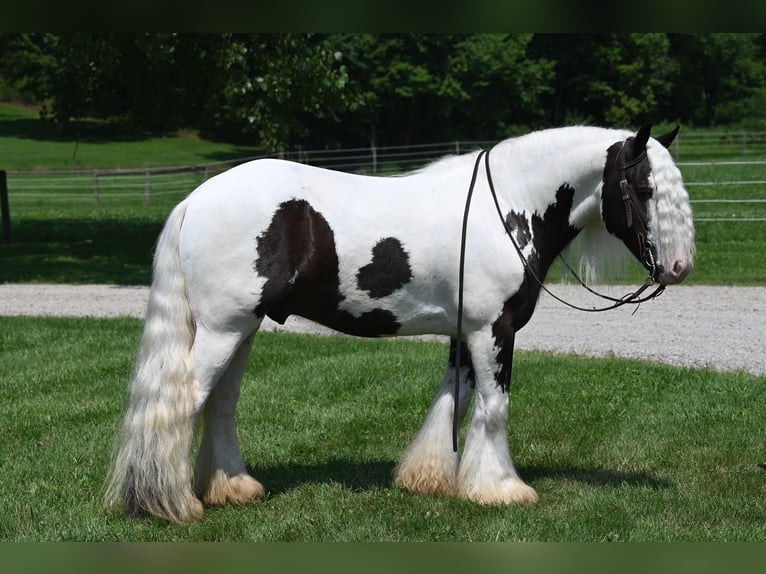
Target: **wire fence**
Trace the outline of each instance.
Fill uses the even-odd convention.
[[[11,199],[90,199],[97,203],[108,198],[140,198],[147,202],[163,196],[184,196],[207,179],[238,164],[265,157],[277,157],[325,168],[355,173],[382,175],[400,173],[417,168],[445,155],[458,154],[482,147],[489,147],[495,142],[481,141],[457,141],[445,143],[406,146],[351,148],[328,150],[298,150],[276,154],[247,157],[225,162],[153,168],[81,170],[7,170],[8,190]],[[685,137],[680,136],[671,147],[695,206],[695,221],[766,221],[766,133],[693,133]]]

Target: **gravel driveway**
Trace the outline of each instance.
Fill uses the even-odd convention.
[[[674,286],[668,288],[662,296],[644,304],[633,314],[634,306],[603,313],[587,313],[571,310],[543,293],[532,321],[517,335],[517,348],[577,354],[591,356],[616,355],[686,366],[709,367],[719,370],[743,370],[766,376],[766,287],[749,287]],[[143,317],[148,288],[101,285],[26,285],[0,284],[0,316],[38,316]],[[330,330],[297,317],[291,317],[283,327],[266,319],[262,329],[332,334]],[[559,296],[582,305],[600,306],[599,302],[578,286],[555,284],[549,287]],[[601,288],[614,295],[622,295],[627,289],[623,287]]]

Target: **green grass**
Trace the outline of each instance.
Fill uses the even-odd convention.
[[[0,245],[3,263],[0,267],[0,282],[18,283],[137,284],[148,284],[150,280],[153,248],[165,219],[177,201],[174,196],[163,196],[146,205],[143,199],[102,201],[98,204],[88,200],[80,202],[31,201],[24,205],[18,201],[12,208],[12,243]]]
[[[267,333],[259,334],[247,372],[238,414],[240,440],[245,461],[270,492],[265,502],[246,506],[208,509],[202,523],[177,527],[152,519],[130,520],[104,509],[99,500],[112,439],[118,424],[140,324],[138,320],[0,318],[0,527],[0,541],[126,540],[169,541],[446,541],[766,540],[766,473],[756,465],[766,460],[761,427],[766,415],[766,379],[744,374],[675,368],[636,361],[518,353],[510,399],[510,438],[519,473],[538,491],[541,501],[535,508],[482,508],[462,500],[414,496],[393,486],[391,472],[399,455],[416,431],[442,377],[447,352],[442,344],[405,341],[379,341]]]
[[[257,154],[254,148],[203,140],[192,134],[170,134],[162,136],[132,133],[104,123],[83,121],[74,123],[68,135],[59,135],[52,123],[40,120],[38,110],[0,103],[0,169],[75,169],[146,167],[188,165],[236,159]]]
[[[174,205],[201,181],[201,174],[177,182],[170,192],[162,192],[161,181],[156,181],[150,202],[144,199],[142,175],[101,182],[98,201],[94,192],[94,183],[89,176],[76,176],[71,180],[57,176],[55,188],[25,190],[15,176],[9,177],[12,244],[0,246],[0,282],[98,283],[149,284],[152,247],[164,221]],[[254,150],[187,137],[153,137],[121,133],[112,126],[84,121],[74,127],[81,136],[79,140],[57,137],[54,127],[38,120],[36,111],[0,103],[0,168],[63,167],[126,167],[166,165],[188,165],[252,155]],[[766,277],[761,270],[766,251],[765,222],[698,221],[696,225],[698,253],[695,272],[686,280],[688,284],[765,285]],[[733,165],[729,166],[683,166],[682,171],[687,182],[766,180],[766,165]],[[766,218],[766,203],[694,203],[696,218]],[[688,186],[693,201],[715,198],[746,199],[766,199],[762,185],[744,185]],[[644,272],[636,263],[625,282],[642,283]],[[694,161],[705,160],[704,148],[695,148]],[[708,159],[717,159],[721,152],[717,147],[710,147]],[[549,277],[554,278],[561,276],[555,269]],[[748,155],[746,159],[759,159],[764,157]]]

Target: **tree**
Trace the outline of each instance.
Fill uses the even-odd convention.
[[[496,140],[526,128],[586,122],[631,127],[647,121],[676,120],[702,125],[766,121],[766,34],[212,34],[36,33],[32,34],[0,34],[0,92],[40,103],[44,116],[53,119],[65,131],[72,119],[99,118],[143,131],[164,132],[185,128],[199,130],[203,136],[259,145],[268,150],[299,146],[396,145],[461,139]]]
[[[455,94],[456,89],[448,67],[449,47],[458,39],[455,35],[400,34],[338,34],[330,38],[335,49],[342,53],[347,64],[350,84],[359,97],[360,105],[355,113],[350,114],[351,123],[359,135],[359,143],[380,144],[407,144],[422,138],[422,130],[433,127],[428,120],[436,113],[447,113],[450,106],[448,99]]]
[[[4,51],[3,70],[43,105],[43,115],[52,118],[64,128],[73,119],[89,117],[118,120],[140,130],[165,131],[186,127],[198,128],[215,137],[223,136],[273,149],[292,144],[305,136],[307,117],[331,119],[355,103],[346,91],[347,76],[340,54],[330,48],[323,37],[304,34],[256,35],[212,34],[21,34],[5,40],[11,45]]]
[[[347,108],[353,108],[357,103],[352,92],[347,89],[348,77],[341,53],[333,49],[323,36],[300,34],[259,35],[226,35],[218,72],[220,82],[208,106],[212,122],[209,126],[213,131],[238,136],[247,140],[255,136],[264,148],[275,149],[302,142],[309,136],[309,126],[312,120],[333,123]]]
[[[346,34],[332,36],[332,42],[348,62],[349,80],[361,96],[362,104],[349,122],[343,121],[344,130],[352,127],[358,135],[357,143],[396,145],[460,138],[497,139],[506,136],[512,124],[538,122],[542,117],[540,96],[549,89],[552,68],[548,60],[529,58],[526,49],[531,36],[506,34]]]
[[[12,94],[26,101],[39,101],[43,94],[49,93],[52,73],[57,64],[56,57],[51,53],[57,37],[52,34],[1,34],[0,39],[0,84],[4,84],[9,95]]]
[[[462,136],[456,133],[451,136],[478,139],[499,139],[508,135],[516,125],[536,125],[545,122],[544,96],[552,91],[553,63],[545,57],[539,58],[529,54],[528,49],[532,34],[471,34],[456,45],[450,60],[450,67],[460,88],[461,101],[456,103],[454,116],[461,128]]]
[[[580,122],[592,122],[604,124],[631,125],[654,117],[657,110],[672,88],[671,79],[676,67],[670,55],[668,39],[665,34],[536,34],[531,43],[531,53],[537,57],[544,57],[556,63],[554,87],[549,99],[550,120],[553,125]]]
[[[766,70],[764,66],[763,34],[716,34],[674,34],[670,36],[673,52],[679,63],[676,81],[677,88],[673,93],[672,108],[683,121],[703,126],[740,122],[750,114],[753,101],[763,97],[766,89]]]

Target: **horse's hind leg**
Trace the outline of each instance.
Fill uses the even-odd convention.
[[[420,430],[405,452],[394,472],[396,485],[416,493],[438,495],[451,495],[456,493],[456,477],[459,459],[458,454],[453,451],[452,430],[455,400],[454,392],[455,372],[455,353],[456,345],[454,339],[451,343],[450,359],[444,381],[435,398]],[[466,414],[473,389],[472,372],[469,355],[465,353],[461,360],[458,421],[458,426]]]
[[[252,346],[255,332],[244,339],[239,346],[225,371],[213,388],[204,404],[204,428],[197,460],[195,487],[198,496],[208,505],[239,504],[264,497],[265,492],[263,486],[248,474],[239,449],[235,418],[235,412],[240,392],[240,385]]]

